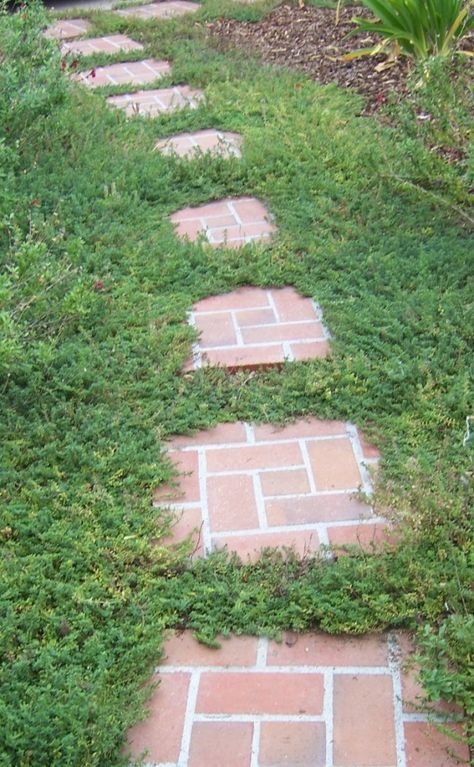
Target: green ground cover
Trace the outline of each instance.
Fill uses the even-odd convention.
[[[2,259],[0,365],[2,464],[0,535],[0,767],[116,767],[126,728],[136,719],[147,693],[143,685],[157,661],[165,628],[190,627],[207,643],[228,632],[277,635],[280,630],[320,627],[333,634],[403,627],[417,629],[426,690],[433,700],[441,696],[463,706],[466,736],[472,739],[473,573],[473,441],[462,444],[466,417],[473,412],[473,272],[469,160],[451,166],[427,149],[431,138],[402,110],[398,129],[359,115],[362,99],[290,72],[263,68],[248,57],[214,51],[200,22],[224,12],[253,19],[263,10],[213,2],[196,18],[145,24],[94,12],[92,33],[121,31],[146,44],[146,54],[173,61],[172,81],[206,89],[206,101],[198,108],[153,120],[131,119],[106,107],[102,97],[67,83],[56,47],[40,38],[42,11],[33,6],[14,17],[0,17],[0,243]],[[352,420],[367,430],[383,451],[383,470],[377,495],[378,508],[399,521],[401,542],[380,553],[355,554],[332,561],[268,555],[255,565],[244,565],[222,554],[191,565],[184,550],[170,550],[159,542],[170,524],[166,513],[150,508],[151,489],[172,475],[160,445],[167,437],[238,419],[279,422],[309,414]],[[193,335],[184,315],[196,299],[243,284],[293,286],[319,300],[334,338],[332,358],[289,365],[281,372],[228,376],[214,369],[179,375]],[[280,230],[272,246],[216,251],[176,240],[167,215],[181,207],[241,193],[267,200]],[[179,160],[151,152],[155,140],[178,131],[209,127],[239,131],[245,139],[243,160]],[[467,116],[458,104],[457,124],[466,132]],[[456,88],[443,83],[445,105]],[[432,89],[426,97],[442,110]]]

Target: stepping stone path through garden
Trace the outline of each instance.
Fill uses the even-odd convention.
[[[118,34],[105,37],[94,38],[63,43],[60,50],[64,54],[72,54],[84,56],[89,56],[98,53],[114,54],[121,51],[128,52],[135,50],[142,50],[144,46],[124,35]]]
[[[194,345],[192,358],[185,366],[185,370],[194,370],[208,364],[223,366],[231,370],[268,367],[288,361],[325,357],[329,352],[328,338],[329,334],[322,322],[321,309],[311,299],[303,297],[292,288],[270,289],[246,287],[224,295],[206,298],[196,304],[189,315],[188,321],[200,334],[198,342]]]
[[[191,157],[201,153],[210,153],[224,158],[241,156],[240,149],[243,138],[236,133],[219,131],[211,129],[199,131],[192,133],[185,133],[170,137],[166,139],[162,139],[156,143],[155,150],[159,151],[164,154],[175,154],[181,157]]]
[[[449,747],[467,764],[468,750],[439,733],[414,706],[420,691],[413,672],[404,671],[402,660],[412,652],[405,634],[353,639],[319,634],[287,635],[281,645],[263,638],[238,637],[223,641],[220,651],[201,646],[187,632],[171,636],[165,646],[165,658],[155,674],[160,683],[149,702],[150,716],[129,732],[129,750],[135,758],[147,750],[147,765],[162,767],[452,767],[459,762],[445,750]],[[371,476],[380,456],[353,424],[304,418],[281,428],[269,424],[225,423],[193,436],[176,436],[166,448],[177,475],[172,483],[155,488],[153,504],[174,509],[177,517],[169,543],[174,544],[188,536],[195,537],[195,557],[223,546],[253,560],[264,546],[293,546],[301,555],[329,545],[340,554],[342,545],[355,544],[372,550],[387,534],[387,522],[375,516],[370,505]],[[200,335],[183,372],[189,374],[206,365],[220,365],[230,372],[328,356],[329,334],[323,323],[319,306],[290,288],[268,289],[245,287],[224,295],[205,298],[193,307],[188,319]],[[212,246],[238,248],[253,242],[268,243],[278,228],[263,201],[250,197],[228,198],[175,212],[170,217],[177,236],[195,242],[203,238]],[[162,89],[138,91],[106,98],[109,105],[124,109],[128,116],[155,116],[184,107],[195,109],[204,95],[185,84]],[[197,150],[239,158],[242,137],[210,128],[161,139],[154,149],[190,158]],[[172,72],[168,63],[147,59],[141,62],[115,63],[75,76],[89,86],[149,83]],[[83,55],[138,50],[143,46],[122,34],[63,44],[62,52]],[[114,11],[123,18],[162,19],[198,10],[198,3],[174,0]],[[86,35],[91,25],[84,19],[55,22],[45,33],[60,41]]]

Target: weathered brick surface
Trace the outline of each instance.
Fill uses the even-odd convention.
[[[193,356],[185,366],[185,370],[194,370],[204,365],[218,365],[234,370],[241,368],[251,369],[280,365],[287,360],[302,360],[327,356],[329,352],[329,335],[322,323],[321,310],[311,299],[301,296],[294,288],[266,289],[246,287],[238,289],[226,295],[213,296],[196,303],[188,318],[199,334],[199,339],[193,348]],[[213,222],[218,221],[227,226],[230,221],[225,203],[215,203],[215,215],[209,218],[209,206],[201,207],[203,218],[193,218],[197,209],[188,209],[180,213],[180,221],[176,219],[179,232],[193,239],[204,232],[211,232]],[[248,233],[248,224],[241,224]]]
[[[152,82],[163,77],[170,72],[170,66],[168,62],[151,59],[141,60],[143,61],[131,62],[117,63],[80,72],[71,78],[91,88],[113,85],[141,85]]]
[[[75,38],[83,35],[90,29],[90,22],[84,19],[62,19],[64,20],[59,20],[46,29],[45,34],[48,37],[59,40],[65,40]]]
[[[253,637],[236,637],[221,640],[221,649],[211,649],[198,644],[189,631],[170,636],[165,648],[165,658],[157,671],[162,683],[151,699],[149,719],[133,728],[129,735],[130,750],[135,756],[148,747],[149,753],[146,763],[155,767],[455,767],[460,764],[447,751],[451,747],[465,766],[469,763],[467,750],[439,733],[421,713],[415,722],[404,710],[397,693],[406,647],[406,639],[382,635],[353,638],[328,636],[322,633],[286,634],[281,644]],[[400,652],[399,641],[405,652]]]
[[[318,549],[321,544],[333,543],[338,546],[348,542],[370,544],[373,539],[380,543],[384,529],[381,521],[374,517],[371,507],[357,498],[359,488],[370,494],[370,484],[366,473],[357,430],[349,424],[313,419],[301,420],[281,428],[240,423],[222,424],[209,431],[189,437],[179,437],[168,444],[169,458],[179,474],[173,483],[157,487],[154,494],[154,505],[174,508],[179,516],[175,537],[199,527],[199,543],[208,551],[226,546],[244,558],[256,559],[263,548],[270,546],[294,547],[301,554]]]
[[[119,16],[139,18],[143,20],[154,19],[164,19],[179,16],[197,11],[201,6],[197,3],[191,2],[188,0],[169,0],[169,1],[153,3],[122,9],[115,11]]]
[[[235,133],[219,131],[211,129],[190,133],[184,133],[162,139],[156,143],[155,149],[164,154],[175,154],[180,157],[192,157],[204,153],[210,153],[224,158],[233,157],[241,157],[240,148],[242,141],[241,136]]]
[[[122,51],[127,52],[135,50],[142,50],[143,46],[139,43],[129,38],[126,35],[118,34],[96,38],[91,38],[69,42],[65,42],[61,47],[61,51],[64,55],[71,54],[87,56],[99,53],[113,54]]]
[[[215,247],[224,246],[232,248],[237,248],[254,241],[268,240],[277,229],[271,220],[270,214],[262,202],[254,198],[227,198],[227,199],[192,208],[186,208],[176,212],[170,218],[179,237],[195,241],[202,236],[209,244]]]
[[[187,86],[176,86],[162,89],[140,91],[107,98],[107,103],[111,106],[123,109],[128,116],[140,116],[153,117],[164,113],[176,111],[186,107],[190,109],[196,108],[203,97],[203,93]]]

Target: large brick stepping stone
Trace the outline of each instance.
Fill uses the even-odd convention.
[[[261,201],[251,197],[229,198],[192,208],[185,208],[175,213],[170,217],[176,229],[177,236],[195,241],[203,235],[207,238],[208,243],[215,247],[228,247],[237,248],[254,241],[268,240],[276,230],[276,226],[272,223],[270,213]]]
[[[112,106],[123,109],[129,117],[138,115],[152,117],[186,107],[192,109],[196,108],[204,96],[203,92],[186,86],[173,87],[155,90],[141,91],[107,98],[107,103]]]
[[[192,358],[185,364],[185,370],[190,371],[206,365],[221,365],[231,370],[263,368],[280,364],[285,361],[304,360],[325,356],[329,353],[328,332],[322,323],[321,309],[310,299],[303,297],[292,288],[274,289],[264,289],[253,287],[245,287],[224,295],[209,297],[195,304],[188,320],[200,333],[199,341],[194,345]]]
[[[239,134],[211,129],[190,133],[185,133],[159,140],[156,144],[154,148],[164,154],[175,154],[181,157],[191,157],[201,152],[209,152],[224,158],[241,156],[240,149],[242,138]]]
[[[169,63],[165,61],[159,61],[151,59],[141,61],[111,64],[111,65],[100,67],[73,75],[73,79],[92,88],[110,85],[123,85],[127,84],[142,85],[160,79],[171,71]]]
[[[143,46],[139,43],[122,34],[118,34],[105,37],[93,38],[63,43],[61,50],[63,54],[74,54],[84,56],[89,56],[98,53],[114,54],[120,51],[128,52],[135,50],[142,50]]]
[[[59,40],[63,40],[70,39],[84,35],[90,29],[90,22],[84,19],[71,19],[67,20],[63,19],[56,22],[47,28],[44,34],[48,37]]]
[[[188,0],[172,0],[168,1],[153,3],[140,6],[135,6],[115,11],[118,14],[125,17],[133,17],[143,19],[164,19],[179,16],[197,11],[200,7],[200,3],[191,2]]]
[[[222,640],[222,648],[215,650],[198,644],[189,631],[171,636],[165,646],[165,657],[152,680],[160,682],[148,704],[150,716],[130,730],[128,737],[129,750],[136,758],[147,749],[146,764],[170,767],[454,767],[469,761],[467,748],[439,732],[424,714],[412,715],[405,710],[401,683],[403,660],[398,637],[382,635],[353,638],[330,636],[318,632],[299,635],[288,633],[281,644],[262,638],[243,636]],[[447,753],[450,747],[460,761]]]
[[[350,424],[336,421],[323,421],[312,418],[280,428],[270,425],[256,426],[246,423],[223,424],[191,437],[176,437],[169,445],[169,457],[179,473],[177,484],[157,487],[153,500],[155,506],[169,507],[176,510],[178,521],[173,533],[175,541],[200,528],[200,551],[206,553],[224,546],[245,558],[255,558],[264,547],[294,546],[299,554],[317,550],[321,544],[361,544],[370,548],[383,534],[385,521],[375,517],[370,506],[355,497],[359,489],[370,495],[371,484],[368,466],[377,462],[375,448],[365,445],[357,429]]]

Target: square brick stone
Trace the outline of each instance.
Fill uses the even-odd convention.
[[[228,475],[226,476],[210,476],[207,481],[207,495],[211,529],[216,532],[257,528],[259,523],[256,500],[254,492],[254,484],[251,477],[244,475]]]
[[[302,666],[355,667],[388,667],[388,649],[386,636],[370,635],[359,638],[327,635],[321,632],[315,632],[306,634],[296,635],[296,640],[288,644],[285,640],[280,643],[270,642],[268,652],[268,665],[287,666]]]
[[[260,475],[262,490],[264,496],[281,496],[297,494],[305,494],[310,492],[310,486],[307,473],[303,468],[298,470],[265,472]]]
[[[176,0],[166,1],[154,3],[122,9],[115,11],[118,15],[126,17],[135,17],[143,20],[154,19],[164,19],[195,12],[200,8],[200,5],[189,0]]]
[[[352,496],[346,493],[339,493],[332,495],[312,495],[308,497],[283,498],[267,500],[265,504],[265,509],[269,525],[292,525],[355,520],[354,521],[373,516],[370,507],[360,502]],[[343,528],[332,528],[337,538],[338,533],[336,531]]]
[[[328,527],[328,534],[329,542],[333,547],[344,546],[358,546],[370,550],[390,540],[390,535],[389,528],[384,523],[369,523],[367,524],[356,524],[347,526],[333,527]],[[337,553],[343,553],[342,550]]]
[[[141,44],[121,34],[104,37],[92,38],[63,43],[61,47],[62,55],[73,54],[84,56],[89,56],[98,53],[102,53],[113,54],[122,51],[126,52],[144,49]]]
[[[237,344],[236,333],[231,314],[223,312],[219,314],[218,322],[214,316],[206,315],[198,315],[196,318],[196,327],[200,334],[200,343],[208,348],[216,346],[218,347],[223,346]]]
[[[197,722],[193,726],[188,767],[240,767],[250,767],[251,759],[253,728],[253,723],[231,722],[218,722]]]
[[[225,450],[210,448],[208,452],[208,472],[243,471],[248,471],[259,469],[300,466],[303,462],[299,445],[294,441],[293,443],[277,443],[273,445],[255,445],[229,448]]]
[[[261,729],[259,764],[263,767],[326,767],[325,727],[323,723],[317,722],[262,722]]]
[[[170,457],[179,475],[179,479],[175,487],[170,485],[160,485],[154,492],[154,502],[159,503],[163,503],[184,500],[189,503],[200,502],[199,457],[197,451],[189,451],[185,452],[173,452]]]
[[[334,677],[334,767],[397,767],[395,736],[392,681],[390,676],[382,675],[363,675],[339,674]]]
[[[159,61],[153,59],[149,59],[138,62],[131,62],[117,63],[81,72],[71,78],[91,88],[101,87],[111,85],[122,85],[131,84],[138,85],[150,83],[168,74],[171,70],[169,63],[165,61]]]
[[[131,754],[136,758],[144,751],[148,751],[148,759],[156,763],[177,762],[180,754],[190,677],[188,673],[176,673],[171,676],[164,675],[147,706],[150,712],[148,718],[134,726],[128,733],[128,743]]]
[[[301,557],[319,549],[319,538],[316,530],[303,531],[292,529],[277,532],[265,532],[256,534],[245,530],[241,535],[216,537],[212,539],[213,549],[220,549],[227,547],[229,551],[236,553],[244,562],[248,560],[253,562],[257,560],[265,548],[287,548],[292,549]]]
[[[250,636],[238,636],[231,639],[220,639],[221,645],[219,649],[211,648],[198,642],[189,631],[173,634],[166,642],[166,655],[160,666],[220,667],[233,666],[251,666],[255,664],[257,659],[257,649],[258,639]]]
[[[425,722],[405,722],[404,726],[407,767],[459,767],[470,763],[468,747],[464,744],[455,741],[446,734],[442,733],[432,724]],[[459,734],[459,729],[452,725],[453,732]]]
[[[317,490],[344,490],[357,489],[361,483],[361,477],[350,440],[346,438],[308,443],[308,452],[316,484]]]
[[[139,116],[154,117],[166,113],[176,111],[183,108],[195,109],[203,97],[203,93],[187,86],[177,86],[155,90],[137,91],[132,93],[108,97],[106,102],[111,106],[123,109],[128,116]]]
[[[44,33],[46,37],[52,38],[58,40],[63,40],[70,39],[81,36],[89,30],[90,26],[90,22],[84,19],[63,19],[56,22],[48,27]]]
[[[180,157],[192,157],[204,153],[210,153],[225,158],[241,156],[240,149],[242,141],[242,137],[235,133],[212,130],[205,130],[192,133],[185,133],[174,136],[158,141],[155,146],[155,150],[159,151],[164,154],[175,154]]]
[[[244,672],[203,673],[201,679],[196,707],[197,713],[216,714],[285,714],[289,715],[308,714],[316,715],[322,713],[324,688],[322,675],[312,673],[301,675],[289,673],[284,674],[274,673]]]

